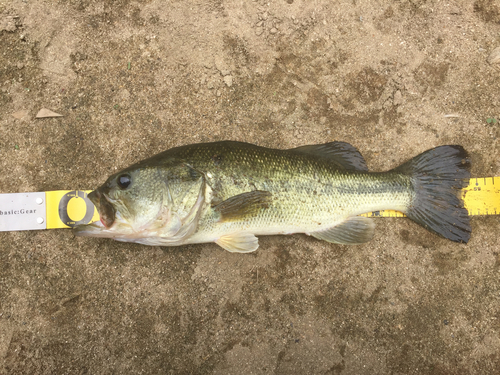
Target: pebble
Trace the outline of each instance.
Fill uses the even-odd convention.
[[[16,21],[15,19],[20,17],[14,16],[7,16],[5,17],[1,16],[0,21],[0,31],[6,30],[4,31],[12,32],[16,30]]]
[[[36,118],[46,118],[59,117],[63,117],[63,115],[57,113],[45,108],[41,108],[43,109],[40,109],[36,116]]]
[[[215,60],[215,65],[217,69],[223,76],[226,76],[230,74],[230,70],[228,66],[225,62],[221,57],[216,57]]]
[[[225,75],[223,79],[225,84],[229,87],[231,87],[233,83],[233,77],[230,75]]]
[[[492,65],[500,63],[500,47],[497,47],[492,51],[488,57],[487,62]]]
[[[29,112],[26,110],[22,110],[12,113],[12,116],[17,119],[22,119],[27,116],[28,116]]]
[[[213,67],[213,62],[209,59],[205,59],[202,64],[205,68],[210,69]]]
[[[393,104],[396,106],[397,106],[403,103],[403,100],[401,91],[397,90],[394,94],[393,100]]]

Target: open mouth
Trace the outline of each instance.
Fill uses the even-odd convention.
[[[110,228],[113,224],[115,220],[115,210],[113,206],[109,201],[105,195],[98,190],[95,190],[88,194],[88,197],[96,207],[100,216],[100,220],[102,224],[103,224],[105,228]]]

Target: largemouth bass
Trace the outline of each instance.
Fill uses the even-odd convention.
[[[387,172],[369,172],[365,161],[356,148],[342,141],[317,145],[309,145],[287,150],[272,149],[235,141],[224,141],[173,148],[129,167],[109,177],[103,185],[88,195],[99,211],[101,221],[76,227],[75,233],[81,236],[108,237],[116,240],[159,246],[174,246],[186,244],[214,242],[230,252],[251,252],[258,248],[257,235],[304,233],[329,242],[341,244],[358,244],[367,242],[373,237],[375,225],[372,219],[357,215],[378,210],[391,209],[405,213],[409,218],[431,231],[453,241],[467,243],[471,230],[468,213],[460,196],[460,189],[466,185],[470,176],[470,160],[462,146],[448,145],[434,148]]]

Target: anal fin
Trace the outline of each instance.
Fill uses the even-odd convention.
[[[345,221],[333,227],[320,231],[309,233],[308,234],[313,236],[318,239],[327,241],[332,243],[343,244],[360,244],[365,243],[371,240],[374,234],[375,225],[372,219],[359,216],[349,218]]]
[[[259,246],[257,237],[251,233],[240,232],[221,236],[218,240],[214,241],[220,246],[226,250],[230,252],[246,253],[255,251]]]

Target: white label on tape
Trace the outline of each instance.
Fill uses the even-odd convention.
[[[10,231],[31,230],[46,229],[46,211],[45,192],[37,192],[35,193],[26,193],[0,194],[0,231]]]

